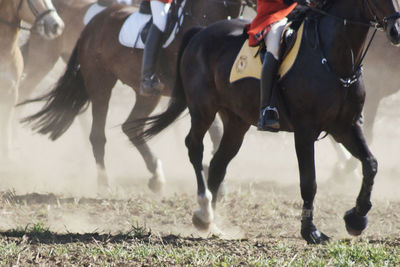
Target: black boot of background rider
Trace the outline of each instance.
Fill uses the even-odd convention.
[[[141,77],[140,94],[144,96],[150,96],[159,95],[162,90],[164,89],[164,85],[158,78],[155,74],[156,66],[158,55],[161,49],[163,36],[163,32],[158,29],[153,23],[149,30],[148,35],[146,40],[143,54],[142,69]]]
[[[106,7],[110,6],[115,3],[113,2],[116,0],[99,0],[97,1],[98,5]]]
[[[280,127],[279,120],[279,114],[274,102],[275,101],[274,92],[276,85],[276,79],[279,62],[271,53],[267,52],[264,57],[261,76],[260,97],[260,112],[258,124],[258,130],[263,131],[268,131],[275,132],[279,131]]]

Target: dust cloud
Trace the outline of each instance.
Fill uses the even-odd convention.
[[[167,182],[163,198],[153,195],[147,187],[147,182],[151,176],[139,154],[122,132],[120,126],[127,117],[135,101],[135,95],[131,88],[118,83],[113,92],[107,121],[106,132],[107,140],[105,161],[113,192],[111,198],[123,201],[133,199],[137,202],[117,205],[139,205],[137,201],[148,201],[154,205],[159,201],[168,201],[168,198],[177,199],[183,194],[186,199],[193,199],[187,205],[183,225],[177,225],[175,230],[184,234],[192,234],[193,230],[190,220],[190,210],[195,207],[196,182],[193,169],[188,159],[184,139],[190,128],[189,115],[184,116],[171,127],[149,143],[152,150],[162,161]],[[81,115],[64,135],[55,142],[51,142],[46,137],[35,134],[27,127],[17,125],[12,153],[12,160],[0,162],[1,191],[14,191],[17,196],[31,193],[54,194],[64,197],[100,199],[97,208],[101,209],[101,197],[97,193],[96,169],[89,139],[91,117],[90,108],[85,114]],[[260,185],[277,189],[282,194],[301,203],[296,155],[294,149],[293,134],[289,133],[276,134],[259,132],[253,126],[246,136],[240,152],[233,160],[229,166],[226,178],[228,192],[239,192],[243,188]],[[400,94],[396,93],[382,101],[374,128],[374,140],[370,148],[379,161],[379,169],[373,194],[373,199],[383,201],[399,201],[400,171],[398,156],[400,145],[400,119],[399,112]],[[87,232],[99,230],[107,231],[128,229],[130,224],[121,222],[117,219],[122,214],[132,222],[134,216],[119,206],[115,209],[115,213],[106,219],[99,210],[76,209],[76,205],[72,204],[53,214],[51,205],[44,208],[46,223],[55,231]],[[347,175],[336,176],[334,170],[340,163],[332,142],[327,138],[316,143],[316,160],[317,180],[320,192],[316,194],[319,201],[323,202],[325,193],[350,196],[353,203],[361,185],[361,170],[360,163],[354,172]],[[29,207],[23,206],[16,211],[9,207],[3,209],[0,221],[0,227],[7,229],[30,222]],[[65,64],[59,60],[56,67],[38,87],[35,96],[48,91],[63,72]],[[211,158],[212,145],[208,134],[205,139],[204,163],[208,163]],[[40,108],[42,104],[33,104],[23,108],[23,115],[31,114]],[[367,62],[368,71],[383,73],[389,72],[380,66],[375,69],[374,62]],[[232,226],[231,230],[224,230],[235,236],[242,235],[241,230]],[[164,98],[155,112],[161,112],[167,105],[168,98]],[[181,219],[170,213],[167,217],[172,220],[172,225]],[[262,199],[268,198],[259,189],[254,192]],[[377,83],[375,78],[369,79],[367,74],[366,85]],[[7,216],[12,212],[20,213],[21,217]],[[147,225],[152,227],[151,218],[146,218]],[[385,85],[381,80],[379,86],[384,89]],[[226,223],[225,219],[219,218],[220,223]],[[168,221],[162,224],[171,226]],[[390,84],[390,80],[384,79]]]

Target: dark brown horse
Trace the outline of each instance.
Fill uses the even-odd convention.
[[[400,28],[399,15],[392,0],[330,0],[323,9],[312,9],[306,16],[303,38],[298,56],[292,68],[280,81],[279,108],[282,130],[294,132],[295,144],[299,167],[301,194],[304,202],[301,223],[301,235],[309,243],[323,243],[329,238],[317,230],[313,222],[313,213],[314,199],[317,189],[314,156],[314,144],[321,132],[326,131],[347,148],[352,155],[361,161],[364,175],[361,189],[354,208],[346,212],[344,219],[349,233],[353,235],[360,235],[367,225],[367,214],[372,205],[370,199],[375,176],[377,171],[377,162],[367,146],[359,120],[364,101],[365,93],[360,70],[362,54],[370,23],[377,23],[386,29],[389,40],[394,44],[400,44]],[[230,70],[237,54],[247,37],[243,32],[246,22],[238,20],[217,23],[195,34],[185,49],[182,48],[177,82],[168,109],[162,114],[135,122],[133,128],[147,124],[151,127],[136,139],[139,140],[154,136],[169,125],[188,107],[191,118],[191,129],[185,141],[197,180],[199,210],[194,212],[193,221],[196,227],[206,230],[213,221],[218,189],[225,176],[227,165],[238,152],[244,137],[250,126],[257,124],[259,105],[259,81],[253,78],[242,79],[231,84],[229,80]],[[203,147],[203,137],[218,112],[221,116],[224,126],[224,133],[219,147],[210,164],[207,185],[202,171]],[[273,152],[265,150],[265,157],[273,157]]]
[[[98,14],[84,29],[69,61],[67,70],[54,89],[47,95],[37,100],[44,100],[48,102],[40,112],[30,117],[25,121],[38,121],[35,127],[41,134],[49,134],[51,139],[55,140],[67,130],[75,118],[82,110],[87,103],[91,102],[93,118],[90,140],[98,169],[98,185],[107,187],[108,183],[104,161],[105,145],[106,141],[105,130],[106,117],[112,89],[118,79],[131,87],[137,92],[140,82],[140,73],[143,50],[126,47],[119,44],[118,33],[127,17],[134,12],[134,8],[120,5],[115,5]],[[187,0],[184,10],[185,15],[181,29],[175,39],[162,53],[158,70],[166,88],[162,95],[169,96],[174,83],[177,52],[183,36],[186,31],[194,26],[206,25],[230,16],[237,17],[242,7],[242,0],[221,1],[217,0]],[[155,191],[159,190],[164,181],[164,177],[161,162],[153,153],[147,144],[136,140],[130,139],[144,159],[148,169],[153,175],[149,183],[150,188]],[[144,97],[137,93],[136,102],[127,120],[129,121],[148,116],[158,104],[161,96],[151,97]],[[124,132],[127,133],[127,126],[125,122],[122,126]],[[144,129],[137,129],[139,135]]]

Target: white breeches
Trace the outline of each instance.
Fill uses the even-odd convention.
[[[120,4],[132,5],[132,0],[118,0],[116,1]]]
[[[150,1],[152,15],[153,19],[153,23],[160,31],[164,32],[166,27],[168,15],[169,7],[170,9],[171,4],[167,4],[160,1]]]
[[[270,30],[264,39],[266,45],[267,51],[271,53],[274,57],[274,58],[278,60],[279,58],[280,43],[282,35],[282,33],[287,23],[287,18],[285,18],[273,24]]]

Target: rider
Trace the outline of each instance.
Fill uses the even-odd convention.
[[[151,12],[153,21],[149,31],[147,37],[143,54],[142,66],[141,81],[140,90],[140,94],[144,96],[159,95],[162,90],[164,89],[164,85],[155,74],[156,68],[156,64],[159,52],[161,48],[163,39],[163,33],[166,27],[169,9],[171,5],[172,0],[141,0],[144,1],[150,2]]]
[[[107,7],[113,4],[114,2],[114,0],[98,0],[97,3],[98,5],[102,6]]]
[[[266,47],[266,52],[264,57],[261,75],[260,98],[260,112],[258,124],[258,130],[278,132],[280,128],[278,111],[275,105],[274,93],[276,82],[277,70],[278,70],[280,42],[282,33],[287,22],[286,16],[297,6],[297,2],[302,5],[307,3],[306,0],[301,1],[285,0],[257,0],[257,15],[248,26],[247,30],[249,37],[249,46],[257,46],[263,39]]]

